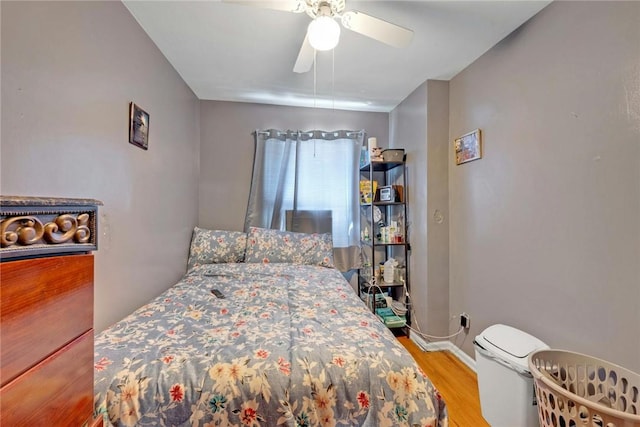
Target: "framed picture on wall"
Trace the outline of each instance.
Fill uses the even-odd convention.
[[[129,119],[130,123],[129,132],[129,142],[141,148],[146,150],[148,149],[149,127],[149,114],[131,101],[129,111]]]
[[[458,165],[482,158],[482,143],[481,130],[477,129],[454,140],[454,148],[456,165]]]

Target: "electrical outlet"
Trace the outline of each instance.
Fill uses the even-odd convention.
[[[465,329],[469,329],[470,327],[470,317],[468,314],[464,313],[463,312],[460,316],[460,326],[464,328]]]

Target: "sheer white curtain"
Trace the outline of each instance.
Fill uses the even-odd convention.
[[[324,211],[330,211],[335,263],[338,269],[346,271],[360,266],[359,236],[359,156],[365,135],[365,131],[289,131],[267,130],[255,132],[256,147],[252,182],[245,226],[247,230],[251,226],[285,230],[287,225],[286,216],[287,211]],[[320,232],[327,231],[309,229],[299,231]]]

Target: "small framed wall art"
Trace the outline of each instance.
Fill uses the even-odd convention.
[[[130,123],[129,132],[129,142],[145,150],[148,150],[149,126],[149,114],[131,101],[129,111],[129,119]]]
[[[454,140],[454,148],[456,165],[458,165],[482,158],[482,137],[480,129],[477,129]]]

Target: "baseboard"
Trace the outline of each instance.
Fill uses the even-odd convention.
[[[410,333],[410,339],[424,351],[444,351],[442,350],[450,351],[454,355],[462,362],[469,367],[472,371],[476,372],[475,360],[468,355],[450,341],[439,341],[428,343],[422,338],[414,333]]]

